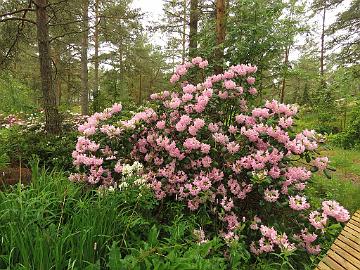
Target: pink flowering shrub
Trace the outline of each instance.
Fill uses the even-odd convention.
[[[349,212],[335,201],[324,201],[321,209],[313,209],[305,194],[306,186],[312,175],[312,171],[324,171],[328,165],[328,159],[324,157],[317,157],[318,138],[314,131],[305,130],[295,135],[292,128],[297,110],[297,106],[281,104],[274,100],[265,102],[264,107],[252,107],[252,101],[258,90],[254,87],[256,67],[249,65],[232,66],[222,74],[209,76],[202,82],[197,84],[181,80],[191,67],[203,69],[207,66],[207,61],[198,57],[177,67],[170,80],[172,84],[180,83],[174,92],[166,91],[150,95],[155,109],[149,108],[135,114],[129,119],[121,119],[121,105],[117,104],[101,113],[94,113],[84,124],[79,126],[80,136],[73,154],[74,162],[79,172],[70,176],[71,181],[84,182],[95,186],[114,187],[121,185],[124,166],[137,161],[143,165],[142,176],[159,201],[166,198],[183,201],[192,212],[203,206],[208,207],[209,213],[215,217],[214,222],[220,224],[219,234],[228,242],[236,241],[242,233],[246,235],[251,252],[257,255],[270,252],[291,252],[299,248],[315,255],[320,252],[321,239],[325,237],[327,227],[333,222],[346,222],[349,218]]]

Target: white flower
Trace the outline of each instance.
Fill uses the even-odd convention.
[[[128,187],[128,183],[124,182],[123,181],[120,185],[119,183],[118,189],[119,187],[119,190],[126,189]]]

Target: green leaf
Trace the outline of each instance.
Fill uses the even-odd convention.
[[[331,179],[332,178],[329,171],[328,171],[326,168],[323,172],[325,176],[329,179]]]
[[[112,245],[109,252],[109,261],[107,266],[111,269],[109,270],[123,269],[122,266],[122,260],[120,251],[118,247],[118,242],[116,241],[115,240],[112,244]]]
[[[156,246],[158,244],[158,240],[159,232],[155,225],[153,225],[149,232],[148,239],[148,244],[151,246]]]

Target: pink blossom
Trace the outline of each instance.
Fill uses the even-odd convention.
[[[112,106],[111,111],[112,112],[110,113],[115,114],[121,111],[122,109],[122,105],[117,103],[116,103]]]
[[[246,79],[247,83],[251,85],[255,83],[255,78],[253,77],[249,77]]]
[[[115,166],[114,169],[115,172],[120,173],[122,172],[122,168],[123,168],[120,161],[118,161]]]
[[[195,150],[201,148],[201,143],[195,138],[187,138],[184,143],[185,144],[183,144],[186,149],[191,150]]]
[[[269,202],[276,202],[278,200],[280,193],[279,195],[279,191],[274,189],[270,190],[268,189],[269,188],[265,189],[264,195],[264,199]]]
[[[204,154],[208,154],[210,150],[211,146],[208,144],[206,144],[202,143],[201,146],[201,152]]]
[[[200,57],[196,57],[191,60],[192,64],[197,65],[199,64],[204,60]]]
[[[248,90],[251,95],[253,95],[257,94],[257,89],[253,87],[250,87],[252,88],[248,88],[250,89]]]
[[[259,240],[260,251],[263,252],[267,253],[270,252],[274,251],[274,245],[267,239],[263,237]]]
[[[170,101],[169,106],[171,109],[175,109],[179,107],[180,106],[182,102],[181,99],[177,98],[174,98]]]
[[[162,121],[158,121],[156,125],[157,128],[160,129],[164,129],[165,127],[165,122],[163,119]]]
[[[307,244],[306,246],[306,250],[311,254],[312,254],[316,255],[320,253],[321,249],[320,245],[316,245],[314,246],[310,244]]]
[[[236,87],[236,83],[234,81],[230,80],[225,80],[224,83],[225,88],[228,89],[235,89]]]
[[[224,217],[224,221],[228,223],[228,229],[232,231],[233,230],[234,230],[239,226],[239,222],[236,215],[232,214],[231,215],[227,215]],[[231,202],[230,203],[231,205]]]
[[[179,81],[180,77],[178,74],[173,74],[170,79],[170,83],[172,83],[172,84],[178,81]]]
[[[194,120],[194,125],[196,129],[200,129],[205,125],[205,121],[203,119],[197,118]]]
[[[228,97],[229,96],[227,91],[221,92],[223,91],[219,91],[218,96],[222,99],[227,99]]]
[[[324,226],[325,228],[327,222],[327,218],[326,214],[322,213],[321,215],[318,211],[314,211],[309,214],[309,220],[312,225],[317,229],[324,229]]]
[[[235,142],[232,142],[228,143],[226,147],[228,148],[226,149],[230,152],[228,153],[234,154],[238,152],[240,148],[240,145]]]
[[[204,156],[206,157],[203,157],[201,161],[203,166],[203,167],[207,168],[211,167],[212,159],[208,156]]]
[[[187,102],[193,99],[193,95],[189,93],[185,93],[182,97],[182,101],[185,102]]]
[[[176,73],[181,76],[185,75],[187,73],[187,69],[186,66],[180,65],[176,68]]]
[[[208,128],[210,131],[214,133],[218,131],[219,129],[218,125],[213,123],[209,123]]]
[[[328,165],[329,161],[330,160],[326,157],[319,157],[314,160],[313,159],[312,165],[318,168],[320,172],[321,171],[322,171],[326,169]]]
[[[195,92],[196,92],[196,87],[194,85],[190,84],[189,84],[184,87],[183,88],[183,92],[187,94],[191,94]]]
[[[188,203],[188,208],[192,211],[193,211],[197,210],[199,206],[199,202],[196,200],[189,200]]]
[[[203,69],[208,66],[208,61],[206,60],[203,61],[199,63],[199,68]]]
[[[229,212],[234,206],[233,200],[231,199],[226,198],[228,197],[224,197],[221,202],[220,204],[221,204],[225,211]]]
[[[306,198],[298,195],[294,196],[296,197],[290,196],[289,199],[289,204],[292,209],[299,211],[307,209],[310,207],[310,204],[306,202]]]
[[[231,125],[230,125],[228,129],[228,130],[231,134],[235,134],[237,132],[237,128],[235,126]]]
[[[345,222],[349,220],[350,216],[348,210],[347,210],[338,203],[335,201],[329,201],[331,200],[322,202],[322,209],[325,215],[330,216],[334,218],[339,222]]]
[[[203,83],[203,87],[206,88],[211,88],[213,85],[211,81],[212,80],[207,80]]]
[[[221,133],[214,133],[212,136],[215,141],[219,143],[224,145],[228,143],[229,141],[229,140],[228,136]]]

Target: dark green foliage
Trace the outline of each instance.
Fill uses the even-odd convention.
[[[0,154],[0,169],[2,169],[6,167],[9,163],[9,157],[5,154]]]
[[[74,145],[77,139],[77,132],[73,130],[64,130],[62,134],[58,135],[53,135],[47,134],[37,125],[32,128],[33,130],[20,126],[16,125],[10,128],[0,130],[0,153],[3,153],[10,157],[10,163],[15,166],[19,165],[21,163],[28,166],[30,160],[35,156],[39,158],[41,166],[51,169],[56,167],[65,170],[69,170],[73,167],[71,154],[74,149]],[[38,129],[37,132],[34,130]]]
[[[357,102],[352,112],[351,111],[351,116],[347,128],[341,133],[334,137],[333,142],[338,145],[346,149],[350,149],[354,148],[356,149],[360,149],[360,103],[358,102]]]

